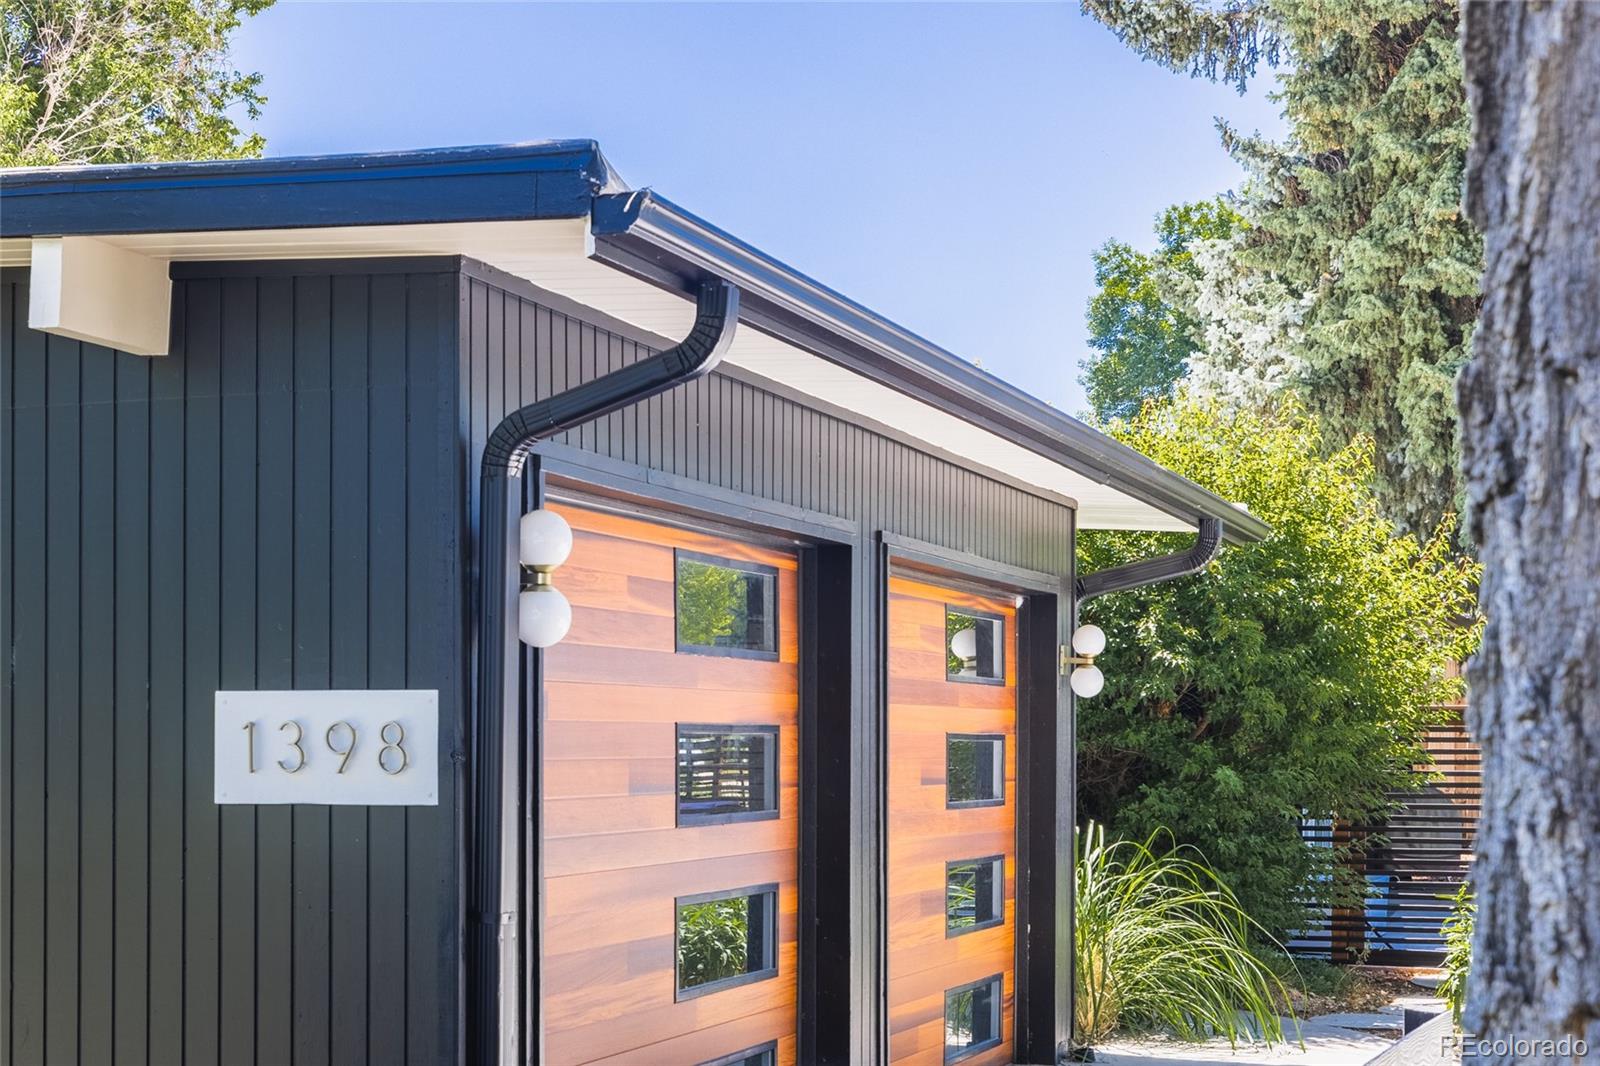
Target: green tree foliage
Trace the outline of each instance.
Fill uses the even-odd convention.
[[[1309,886],[1329,899],[1349,900],[1358,886],[1333,868],[1342,853],[1302,842],[1299,818],[1375,820],[1387,810],[1385,792],[1424,783],[1411,766],[1424,760],[1416,739],[1442,714],[1435,707],[1460,691],[1444,667],[1467,652],[1477,632],[1461,623],[1472,609],[1476,566],[1450,553],[1448,521],[1425,540],[1394,534],[1371,489],[1372,448],[1364,439],[1327,452],[1314,422],[1291,404],[1277,414],[1223,413],[1190,401],[1163,408],[1151,404],[1135,421],[1111,426],[1119,440],[1230,500],[1240,501],[1274,528],[1259,544],[1226,548],[1202,575],[1119,593],[1085,603],[1082,616],[1107,630],[1104,693],[1079,703],[1079,814],[1106,824],[1119,837],[1142,839],[1161,827],[1202,850],[1254,919],[1281,935],[1304,917],[1297,903]],[[1086,572],[1175,549],[1187,538],[1166,534],[1086,530],[1080,537],[1079,566]]]
[[[259,156],[265,144],[260,135],[243,136],[233,117],[240,108],[251,120],[259,116],[261,74],[239,72],[229,64],[228,37],[244,18],[265,9],[273,0],[0,0],[0,56],[6,72],[0,87],[0,167]]]
[[[1089,343],[1095,354],[1083,362],[1082,382],[1098,419],[1133,418],[1146,401],[1170,399],[1195,347],[1195,323],[1170,293],[1174,278],[1197,274],[1190,247],[1194,241],[1228,238],[1243,220],[1220,199],[1170,207],[1158,218],[1155,230],[1158,242],[1155,252],[1146,254],[1121,241],[1109,241],[1092,255],[1098,291],[1088,306]]]
[[[1222,127],[1223,143],[1253,176],[1241,192],[1241,210],[1251,225],[1235,256],[1239,268],[1264,275],[1306,304],[1303,314],[1280,316],[1284,328],[1296,328],[1297,384],[1334,441],[1373,438],[1378,490],[1387,514],[1424,536],[1459,499],[1453,381],[1468,355],[1483,257],[1481,237],[1460,212],[1460,194],[1468,135],[1455,0],[1233,0],[1219,5],[1200,0],[1083,0],[1083,8],[1139,53],[1170,68],[1244,87],[1262,64],[1279,67],[1279,93],[1291,134],[1278,144]]]

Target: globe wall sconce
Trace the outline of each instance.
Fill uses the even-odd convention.
[[[572,530],[564,518],[553,511],[538,509],[522,515],[519,527],[519,556],[522,567],[521,590],[519,596],[519,636],[522,642],[534,648],[548,648],[560,642],[568,633],[572,620],[571,606],[564,594],[552,584],[552,572],[566,561],[570,554],[573,542]]]
[[[1104,651],[1106,640],[1103,630],[1091,623],[1077,628],[1071,635],[1071,651],[1077,654],[1068,654],[1066,648],[1062,649],[1062,670],[1069,673],[1069,683],[1075,695],[1081,698],[1092,698],[1101,692],[1105,680],[1102,672],[1094,663],[1095,657]]]

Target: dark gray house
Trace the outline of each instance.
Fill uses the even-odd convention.
[[[623,187],[592,142],[551,143],[355,156],[0,172],[0,578],[3,582],[3,1061],[12,1064],[258,1063],[1055,1063],[1069,1035],[1073,690],[1095,691],[1094,633],[1067,647],[1081,598],[1199,569],[1222,544],[1265,534],[1251,516],[653,194]],[[1193,547],[1114,572],[1074,573],[1078,528],[1190,530]]]

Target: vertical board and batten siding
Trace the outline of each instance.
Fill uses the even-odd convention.
[[[174,350],[168,357],[137,357],[27,329],[26,272],[7,272],[0,290],[4,575],[3,643],[9,667],[3,694],[5,1026],[0,1051],[6,1064],[429,1063],[454,1061],[459,1039],[459,823],[455,803],[465,658],[456,332],[457,276],[449,265],[434,273],[221,271],[175,281]],[[443,802],[437,808],[220,807],[212,803],[212,720],[216,689],[438,688]]]
[[[1070,574],[1070,508],[924,451],[834,413],[813,408],[740,377],[717,372],[566,433],[555,440],[601,456],[762,499],[858,522],[865,537],[884,530],[1024,570]],[[463,343],[471,354],[463,401],[470,411],[472,454],[479,454],[489,431],[510,410],[641,359],[657,350],[638,340],[636,331],[504,277],[503,284],[488,282],[469,266],[462,290]]]

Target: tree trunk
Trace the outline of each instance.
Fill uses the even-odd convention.
[[[1474,875],[1479,907],[1465,1029],[1485,1040],[1583,1038],[1600,1055],[1600,3],[1529,3],[1468,0],[1463,10],[1463,53],[1474,127],[1466,183],[1466,207],[1486,238],[1485,296],[1471,360],[1459,381],[1463,460],[1472,529],[1485,570],[1479,601],[1488,621],[1481,650],[1470,665],[1471,725],[1483,748],[1484,808]],[[1484,1062],[1559,1061],[1542,1047],[1493,1047]]]

